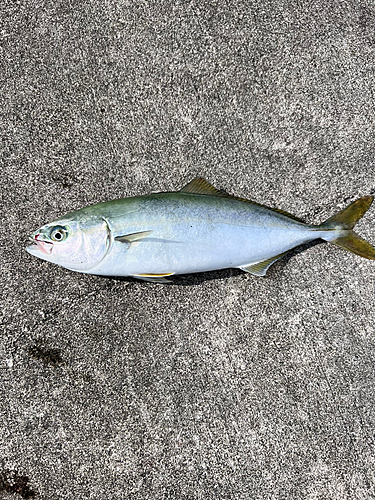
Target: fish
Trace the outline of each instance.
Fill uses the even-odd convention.
[[[271,265],[295,247],[320,238],[368,259],[375,260],[375,248],[352,230],[354,226],[370,207],[373,200],[372,196],[361,197],[340,212],[318,225],[312,225],[285,211],[263,205],[251,200],[231,195],[224,191],[216,188],[201,177],[193,180],[179,191],[147,194],[104,202],[79,209],[41,227],[28,238],[32,241],[25,250],[30,254],[73,271],[94,275],[131,277],[155,283],[168,283],[173,275],[188,274],[236,267],[255,276],[264,276]]]

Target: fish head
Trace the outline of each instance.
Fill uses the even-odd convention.
[[[92,269],[100,262],[101,262],[108,252],[111,240],[110,234],[110,230],[106,221],[102,218],[81,218],[65,216],[65,217],[47,224],[41,227],[30,236],[31,244],[26,247],[27,252],[46,261],[54,263],[74,271],[86,272]]]

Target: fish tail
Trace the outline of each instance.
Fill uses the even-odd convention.
[[[375,247],[362,238],[352,230],[355,225],[362,217],[370,207],[373,201],[373,196],[365,196],[350,204],[350,205],[318,226],[320,230],[329,231],[326,239],[323,235],[322,238],[353,253],[368,259],[375,260]]]

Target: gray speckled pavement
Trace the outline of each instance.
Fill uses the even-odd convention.
[[[369,1],[235,1],[4,0],[0,3],[1,269],[0,404],[0,499],[128,500],[255,500],[365,500],[375,498],[375,299],[375,264],[326,243],[292,252],[272,267],[265,279],[232,270],[181,277],[172,286],[80,275],[31,257],[24,251],[27,235],[44,223],[74,209],[116,197],[178,189],[198,175],[229,192],[290,211],[312,223],[322,221],[358,197],[375,192],[375,4]],[[357,231],[374,243],[375,207],[359,223]]]

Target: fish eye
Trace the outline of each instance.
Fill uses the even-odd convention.
[[[68,232],[66,228],[62,226],[55,226],[55,227],[51,229],[50,236],[50,237],[53,241],[60,242],[66,239],[68,235]]]

